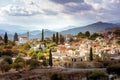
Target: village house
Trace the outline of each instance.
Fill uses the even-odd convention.
[[[69,41],[72,37],[72,35],[68,34],[63,36],[65,37],[65,41]]]
[[[20,37],[19,39],[19,43],[22,44],[26,43],[27,41],[28,43],[28,38],[26,37]]]

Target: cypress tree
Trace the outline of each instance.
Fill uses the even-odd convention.
[[[8,43],[8,36],[6,31],[5,33],[4,38],[4,42],[6,46]]]
[[[63,37],[60,33],[60,44],[63,44],[64,42],[64,35]]]
[[[57,31],[56,36],[56,44],[60,43],[59,42],[59,33]]]
[[[44,29],[42,29],[42,41],[44,41]]]
[[[52,68],[53,64],[52,61],[52,57],[51,48],[49,51],[49,64]]]
[[[56,41],[55,36],[55,34],[53,34],[52,41],[55,42]]]
[[[93,56],[92,47],[90,47],[90,61],[94,60],[93,59]]]
[[[14,41],[18,41],[18,34],[16,32],[14,35]]]

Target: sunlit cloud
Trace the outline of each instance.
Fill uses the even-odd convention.
[[[88,24],[92,22],[103,21],[111,21],[112,19],[117,20],[119,20],[120,18],[120,0],[43,0],[14,0],[8,1],[10,0],[6,0],[4,1],[0,1],[0,21],[4,23],[20,25],[23,25],[27,27],[25,28],[32,27],[29,29],[35,29],[33,28],[39,29],[44,28],[51,29],[62,28],[73,25],[76,26],[82,26]],[[40,27],[40,26],[44,26],[45,27]]]

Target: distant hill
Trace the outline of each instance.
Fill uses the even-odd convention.
[[[96,22],[98,23],[94,23],[86,26],[74,28],[62,31],[59,33],[66,34],[73,34],[74,35],[78,33],[79,32],[84,32],[89,31],[91,33],[103,31],[108,28],[119,27],[118,25],[110,23],[100,22]]]
[[[30,38],[30,39],[33,38],[41,38],[41,35],[42,31],[38,30],[33,30],[35,31],[31,31],[29,32]],[[45,29],[44,31],[44,35],[45,37],[49,37],[53,35],[53,34],[57,32],[53,31],[50,31],[52,30]],[[26,36],[26,33],[22,33],[24,34],[19,34],[19,36]]]
[[[55,33],[57,32],[51,30],[45,29],[45,37],[47,37],[51,36]]]
[[[15,32],[17,32],[19,36],[19,37],[24,36],[26,36],[27,31],[28,32],[27,28],[26,30],[23,26],[16,25],[6,24],[0,23],[0,36],[4,37],[5,32],[9,33],[8,34],[8,38],[11,40],[12,40]],[[30,36],[30,38],[40,38],[41,36],[41,31],[39,30],[32,30],[34,31],[30,31],[29,30]],[[53,35],[54,32],[55,34],[55,31],[53,31],[45,29],[44,32],[45,30],[45,37],[48,37]]]
[[[4,37],[5,32],[9,33],[8,34],[8,37],[11,41],[13,38],[13,34],[11,34],[11,32],[5,30],[1,30],[0,28],[0,36]]]
[[[120,26],[120,23],[115,23],[119,26]]]
[[[115,28],[120,28],[120,25],[119,24],[115,24],[103,22],[97,22],[86,26],[78,27],[73,28],[75,27],[73,26],[67,27],[62,31],[61,31],[58,33],[65,34],[70,34],[74,35],[78,33],[79,32],[83,32],[90,31],[92,33],[97,32],[101,32],[107,30],[109,30]],[[22,26],[14,25],[4,24],[0,24],[0,36],[2,36],[3,37],[5,32],[8,32],[9,39],[11,39],[12,41],[15,32],[17,32],[19,36],[19,37],[24,36],[26,36],[26,32],[29,30],[24,30],[24,27]],[[34,31],[29,31],[30,35],[30,39],[33,38],[41,38],[41,30],[32,30]],[[52,30],[45,29],[44,31],[45,33],[45,37],[49,37],[53,35],[53,34],[57,32],[53,31],[50,31]]]
[[[2,35],[6,32],[8,32],[8,31],[0,29],[0,35]]]
[[[16,32],[19,33],[23,33],[27,31],[28,30],[24,30],[26,29],[22,26],[16,25],[7,24],[3,23],[5,24],[1,23],[0,24],[0,30],[3,30],[8,32],[12,34]]]

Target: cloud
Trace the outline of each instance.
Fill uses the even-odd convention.
[[[5,14],[5,13],[0,7],[0,22],[3,22],[7,19],[4,18]]]
[[[13,0],[0,0],[0,7],[3,7],[12,3],[13,3]]]
[[[85,1],[83,0],[50,0],[52,1],[59,4],[64,4],[72,2],[77,3],[81,3]]]
[[[119,10],[120,4],[120,0],[98,0],[100,1],[96,0],[85,0],[85,4],[86,3],[90,5],[94,8],[91,12],[93,13],[88,15],[90,16],[94,15],[96,18],[96,20],[102,20],[100,21],[104,20],[102,21],[108,21],[114,19],[116,20],[120,18],[119,15],[120,17],[120,8]]]
[[[2,11],[5,13],[7,14],[5,15],[14,16],[32,16],[40,14],[41,12],[35,9],[31,8],[31,6],[25,6],[13,5],[9,5],[5,7],[2,7]],[[34,6],[33,5],[33,7],[34,7]]]
[[[44,23],[47,27],[46,28],[51,26],[55,28],[56,28],[56,26],[60,28],[61,27],[65,27],[71,25],[79,26],[86,23],[87,24],[92,22],[101,21],[108,21],[114,19],[119,19],[120,17],[120,0],[43,0],[12,0],[12,1],[6,4],[5,2],[5,5],[3,0],[2,2],[4,5],[5,6],[0,6],[0,21],[5,20],[4,22],[15,24],[26,25],[26,26],[29,25],[38,26],[37,29],[40,26],[44,26]]]
[[[8,10],[8,14],[12,16],[33,16],[41,13],[39,11],[31,10],[28,9],[24,7],[20,7],[14,6],[15,7],[11,7],[10,10],[9,12]]]
[[[85,3],[75,3],[77,4],[73,3],[69,3],[71,4],[67,4],[66,3],[64,12],[69,14],[73,13],[80,12],[88,11],[93,9],[92,6]]]
[[[54,15],[54,16],[58,14],[57,12],[51,10],[45,9],[43,9],[44,13],[47,15]]]
[[[11,16],[19,16],[17,17],[21,16],[25,16],[23,17],[27,16],[25,17],[29,16],[44,15],[48,16],[53,15],[55,16],[56,15],[60,12],[62,11],[62,6],[61,5],[57,5],[54,3],[52,3],[46,0],[46,1],[42,3],[44,4],[41,4],[41,0],[40,1],[38,0],[33,0],[35,1],[31,0],[27,0],[29,1],[23,0],[19,0],[19,4],[18,2],[13,3],[15,4],[10,4],[4,7],[2,7],[3,11],[8,15]],[[49,7],[50,6],[52,7]]]

